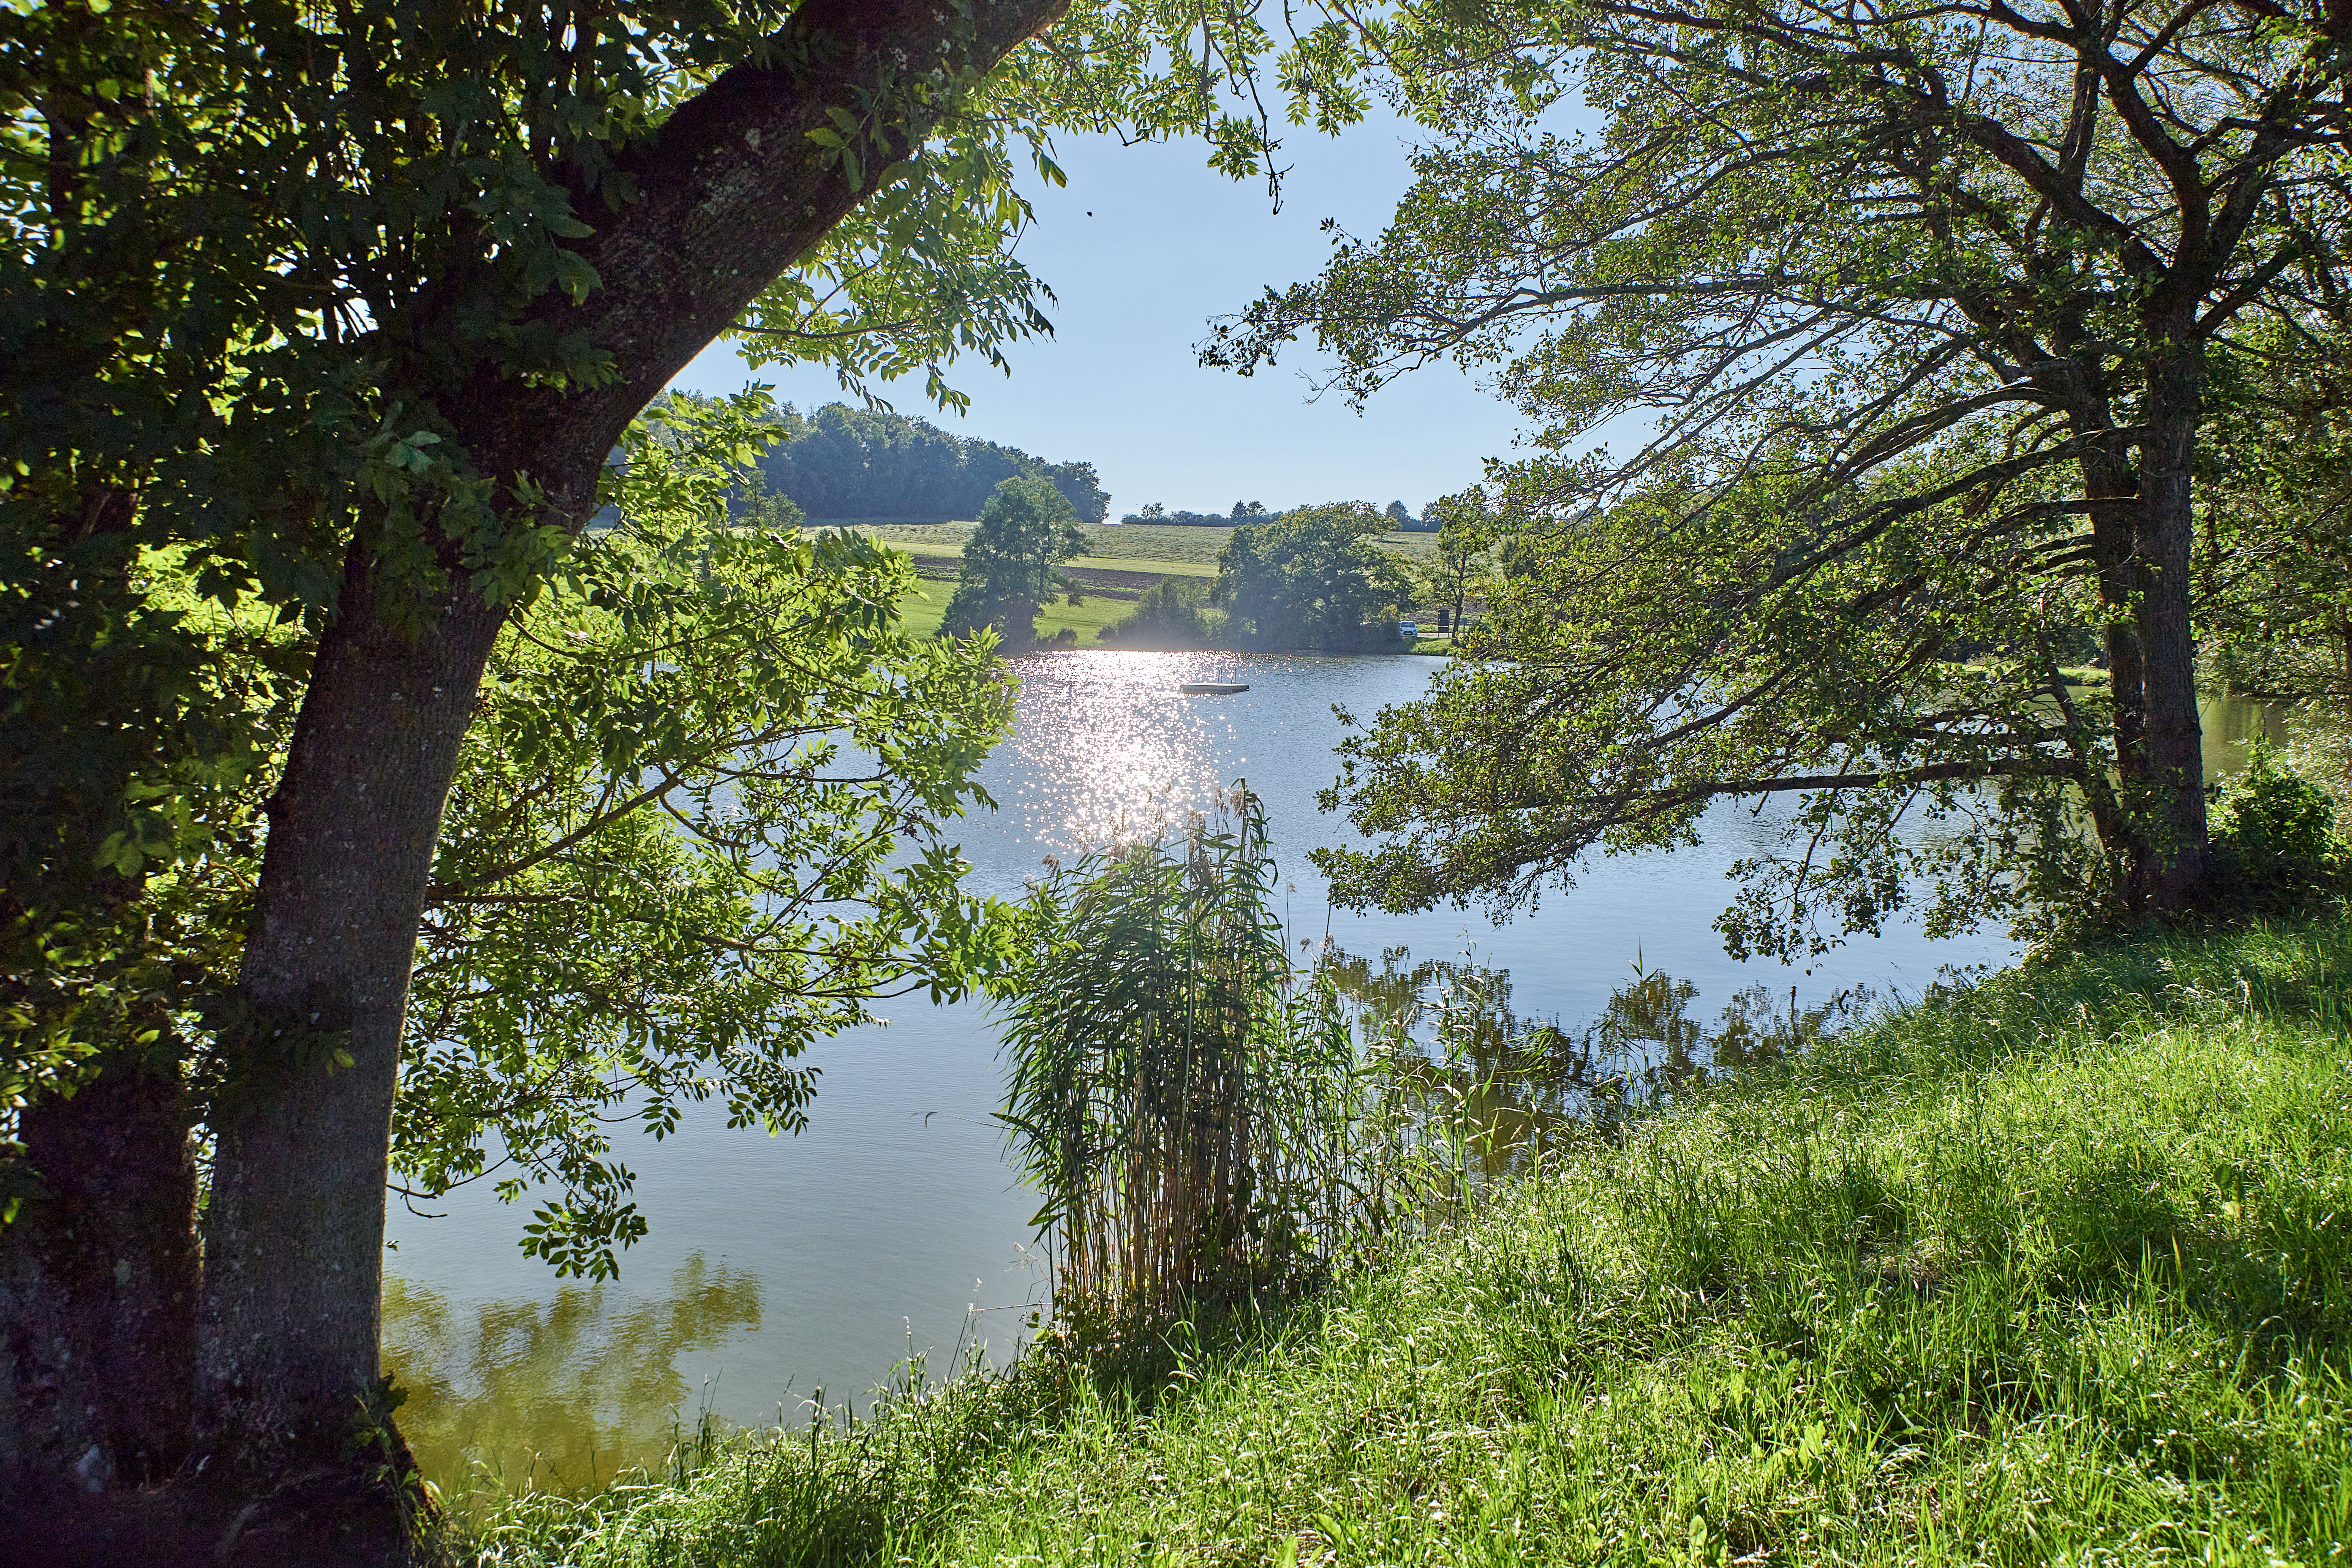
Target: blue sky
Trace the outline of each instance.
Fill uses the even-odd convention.
[[[883,389],[893,406],[953,431],[1020,447],[1052,461],[1094,461],[1118,516],[1156,500],[1173,509],[1225,511],[1239,499],[1277,507],[1335,500],[1404,500],[1414,509],[1478,479],[1483,458],[1507,454],[1520,423],[1515,412],[1449,366],[1426,368],[1384,390],[1360,416],[1335,395],[1314,402],[1297,370],[1314,363],[1311,344],[1296,347],[1285,363],[1247,379],[1198,366],[1194,353],[1212,316],[1236,310],[1265,288],[1311,277],[1330,247],[1324,217],[1367,237],[1382,227],[1408,178],[1403,128],[1385,117],[1328,140],[1294,127],[1284,150],[1292,165],[1280,214],[1273,214],[1263,181],[1238,184],[1203,167],[1200,143],[1122,147],[1111,139],[1066,140],[1056,151],[1069,185],[1030,191],[1039,216],[1020,254],[1059,297],[1054,338],[1013,345],[1010,377],[979,362],[962,362],[950,379],[973,399],[963,418],[929,408],[917,376]],[[750,378],[730,344],[709,348],[674,384],[701,392],[736,391]],[[811,407],[844,396],[829,372],[770,368],[761,374],[783,399]]]

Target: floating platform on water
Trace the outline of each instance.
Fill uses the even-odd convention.
[[[1201,695],[1231,695],[1246,691],[1250,688],[1245,684],[1234,684],[1205,682],[1183,682],[1178,689],[1181,693]]]

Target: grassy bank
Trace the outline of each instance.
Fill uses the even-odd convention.
[[[1091,547],[1082,562],[1142,563],[1174,572],[1188,566],[1210,574],[1233,531],[1230,528],[1098,523],[1080,525]],[[977,525],[972,521],[885,519],[809,519],[806,527],[846,528],[917,552],[959,553]],[[1381,545],[1405,556],[1422,558],[1434,554],[1436,534],[1400,531],[1381,536]]]
[[[1463,1232],[1418,1248],[1293,1318],[1202,1341],[1181,1335],[1150,1375],[1095,1378],[1038,1363],[1010,1381],[977,1382],[845,1431],[752,1434],[705,1452],[677,1473],[583,1500],[513,1500],[479,1537],[496,1562],[581,1563],[2319,1563],[2352,1560],[2352,929],[2335,921],[2151,941],[2007,973],[1862,1027],[1795,1063],[1750,1070],[1571,1145]]]
[[[1099,647],[1101,629],[1123,621],[1134,609],[1133,600],[1096,594],[1083,594],[1076,605],[1057,595],[1046,603],[1036,622],[1040,639],[1049,639],[1066,627],[1076,633],[1077,647]],[[903,622],[911,635],[921,637],[937,635],[954,585],[951,580],[926,578],[899,604]],[[1454,648],[1451,637],[1423,637],[1410,651],[1427,655],[1449,655]]]
[[[1088,552],[1074,559],[1071,565],[1184,575],[1214,575],[1217,560],[1231,535],[1231,529],[1142,525],[1092,524],[1080,527],[1089,542]],[[888,520],[810,520],[807,527],[844,527],[919,556],[958,557],[977,524],[969,521],[918,523]],[[1401,531],[1380,536],[1381,546],[1411,560],[1433,555],[1435,534]]]

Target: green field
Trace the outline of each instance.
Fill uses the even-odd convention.
[[[1222,528],[1100,524],[1082,528],[1093,548],[1071,564],[1113,570],[1155,572],[1166,574],[1210,575],[1233,530]],[[959,556],[976,524],[971,521],[912,522],[895,520],[824,520],[810,526],[847,527],[867,537],[900,547],[918,556]],[[1397,531],[1381,537],[1381,546],[1407,558],[1424,559],[1434,552],[1435,534]]]
[[[935,637],[940,629],[947,604],[952,593],[952,584],[928,581],[919,583],[914,590],[898,602],[903,627],[914,637]]]
[[[1146,555],[1120,555],[1103,553],[1089,553],[1073,559],[1069,563],[1074,566],[1122,571],[1156,573],[1164,575],[1181,575],[1208,578],[1217,574],[1213,561],[1203,563],[1168,560],[1164,558]]]
[[[1093,525],[1083,530],[1097,549],[1068,563],[1073,567],[1163,575],[1213,577],[1216,558],[1232,532],[1231,529],[1139,525]],[[907,552],[927,575],[916,593],[901,605],[907,626],[919,637],[937,633],[951,588],[940,569],[959,557],[976,524],[971,521],[912,522],[901,520],[827,520],[823,526],[846,526],[867,537]],[[1058,599],[1050,604],[1038,623],[1041,638],[1067,627],[1077,632],[1079,647],[1097,646],[1099,629],[1125,618],[1132,601],[1084,594],[1077,607]],[[1423,557],[1434,548],[1434,534],[1392,532],[1381,540],[1383,546],[1409,557]],[[1426,654],[1450,653],[1451,639],[1424,636],[1412,651]]]
[[[809,527],[843,527],[877,541],[898,545],[917,554],[959,554],[976,525],[971,521],[950,521],[932,524],[856,520],[812,521]]]
[[[1082,604],[1073,606],[1066,598],[1055,598],[1036,621],[1040,638],[1049,638],[1066,627],[1077,633],[1077,647],[1097,646],[1100,628],[1122,620],[1132,608],[1132,601],[1081,595]],[[920,637],[937,635],[954,587],[950,582],[924,581],[899,605],[903,625],[910,634]]]

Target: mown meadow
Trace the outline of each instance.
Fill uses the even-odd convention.
[[[1048,641],[1067,629],[1078,647],[1097,646],[1103,628],[1118,624],[1132,612],[1134,591],[1163,577],[1212,578],[1232,529],[1146,524],[1082,524],[1090,549],[1066,564],[1079,578],[1108,574],[1138,580],[1125,593],[1083,593],[1077,604],[1060,595],[1045,604],[1035,623],[1039,637]],[[920,581],[898,605],[904,626],[916,636],[935,635],[940,628],[964,548],[977,525],[970,521],[908,522],[902,520],[811,519],[807,526],[846,529],[908,553],[914,562]],[[1409,562],[1423,562],[1434,552],[1434,533],[1398,531],[1381,537],[1381,547]],[[1440,639],[1425,638],[1416,651],[1441,652],[1450,645]]]

